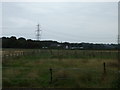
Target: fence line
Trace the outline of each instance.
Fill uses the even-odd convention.
[[[2,59],[7,59],[11,57],[16,57],[28,55],[32,55],[35,54],[40,53],[40,50],[34,50],[30,51],[3,51],[2,54]]]
[[[8,51],[6,50],[4,51],[3,49],[2,54],[2,58],[5,59],[12,57],[17,57],[21,56],[30,55],[42,53],[48,53],[52,55],[56,55],[60,58],[63,58],[61,56],[65,57],[63,56],[68,55],[73,55],[77,57],[79,57],[80,53],[82,58],[83,57],[87,55],[87,57],[93,57],[97,56],[98,53],[98,55],[101,59],[103,55],[104,57],[104,53],[108,53],[111,57],[113,53],[110,51],[90,51],[92,50],[88,51],[81,51],[83,52],[79,51],[81,52],[77,51],[71,51],[73,52],[64,51],[65,55],[62,54],[63,51],[59,50],[53,51],[55,50],[45,50],[47,51],[43,50],[37,49],[39,50],[15,50],[17,51],[12,50]],[[117,56],[117,52],[116,51],[112,51],[116,53],[116,58]],[[88,53],[85,53],[86,52]]]

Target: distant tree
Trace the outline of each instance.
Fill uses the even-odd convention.
[[[6,37],[2,37],[2,48],[8,48],[7,44],[8,46],[8,39]]]
[[[27,45],[26,39],[22,37],[21,37],[19,38],[18,38],[17,42],[18,42],[17,46],[20,48],[26,48],[26,43]]]
[[[10,48],[17,48],[17,38],[15,36],[11,36],[8,43],[9,43]]]
[[[18,39],[14,36],[11,36],[10,39],[12,40],[16,40]]]

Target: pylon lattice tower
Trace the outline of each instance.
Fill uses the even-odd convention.
[[[37,41],[40,41],[41,37],[41,33],[42,29],[41,31],[40,26],[38,23],[37,27],[37,31],[36,38],[37,36]]]

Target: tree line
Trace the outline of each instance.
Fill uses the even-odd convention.
[[[40,41],[28,39],[26,39],[22,37],[18,38],[18,39],[14,36],[10,36],[12,37],[4,37],[0,38],[2,41],[2,48],[16,48],[31,49],[103,49],[101,50],[106,49],[117,49],[118,45],[116,44],[101,44],[85,43],[77,43],[61,42],[61,43],[56,41],[48,40]]]

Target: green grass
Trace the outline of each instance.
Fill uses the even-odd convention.
[[[116,78],[115,78],[117,74],[118,70],[117,72],[117,52],[115,51],[91,51],[73,50],[41,50],[40,52],[35,54],[31,54],[23,56],[6,59],[3,58],[3,67],[2,71],[3,75],[3,87],[37,87],[41,88],[49,87],[54,88],[52,87],[59,88],[108,88],[117,87],[118,82]],[[53,80],[51,84],[50,82],[50,73],[49,68],[52,68],[53,70]],[[106,67],[107,73],[103,73],[103,62],[106,62]],[[34,50],[28,50],[31,51],[36,51]]]

